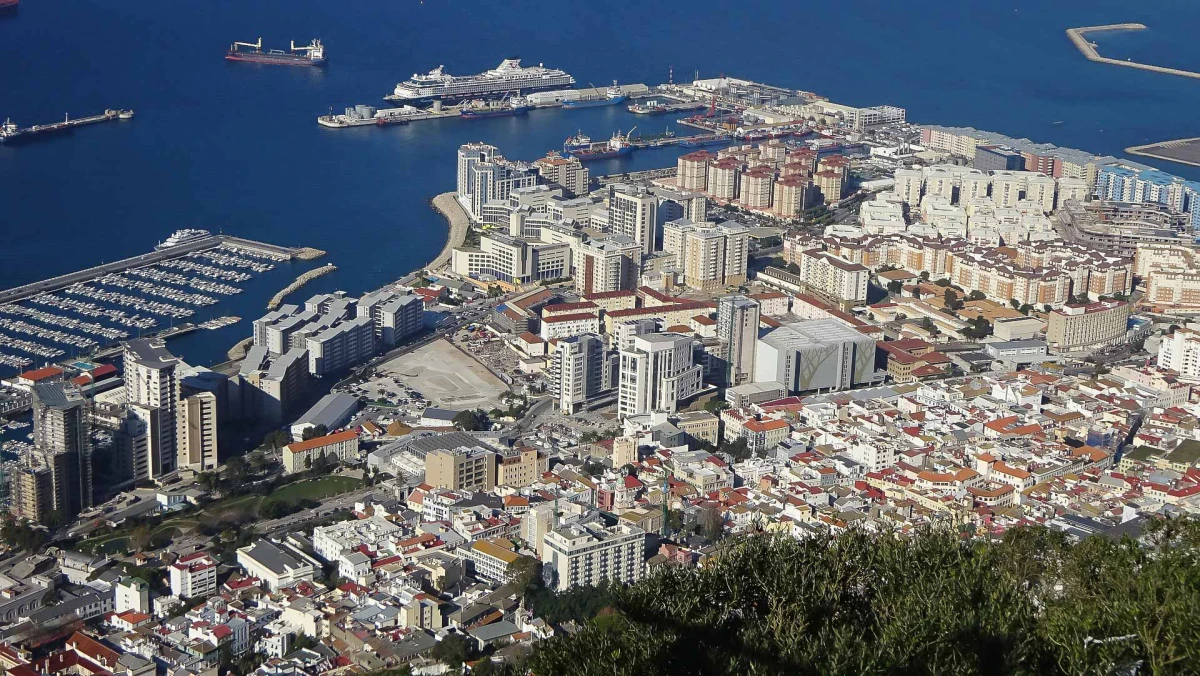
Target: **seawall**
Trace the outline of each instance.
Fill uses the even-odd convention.
[[[1089,33],[1095,32],[1119,30],[1143,30],[1147,28],[1144,24],[1136,23],[1125,23],[1067,29],[1066,34],[1083,55],[1090,61],[1172,75],[1200,79],[1200,73],[1196,72],[1129,61],[1123,61],[1101,56],[1096,49],[1084,36]]]
[[[450,263],[453,249],[463,245],[470,226],[470,221],[468,216],[457,200],[455,192],[447,192],[437,196],[431,201],[432,207],[447,219],[449,226],[449,233],[446,245],[435,259],[427,266],[431,271]]]

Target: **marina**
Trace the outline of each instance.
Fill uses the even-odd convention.
[[[80,118],[71,119],[67,114],[62,122],[35,125],[28,127],[22,127],[8,119],[0,126],[0,143],[13,143],[33,139],[40,136],[66,132],[78,127],[107,121],[132,119],[135,113],[131,110],[107,109],[101,114]]]
[[[210,234],[200,230],[182,230],[158,246],[153,253],[1,292],[0,317],[0,369],[15,370],[66,358],[93,357],[116,353],[122,341],[151,334],[176,335],[198,329],[218,330],[241,321],[236,316],[220,316],[203,321],[175,324],[244,291],[239,285],[275,268],[303,251]]]

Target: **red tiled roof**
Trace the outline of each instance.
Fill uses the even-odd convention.
[[[594,314],[580,313],[578,314],[573,314],[559,315],[551,317],[546,317],[541,320],[544,323],[552,324],[572,321],[591,320],[596,320],[599,318]]]
[[[340,432],[290,444],[284,447],[295,453],[347,441],[357,436],[356,430],[347,430]]]
[[[63,375],[64,371],[60,368],[51,366],[41,368],[32,370],[21,373],[19,378],[35,382],[49,378]]]

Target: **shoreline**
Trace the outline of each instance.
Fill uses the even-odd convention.
[[[437,257],[427,265],[424,269],[432,272],[450,263],[453,249],[461,247],[465,241],[467,233],[470,227],[470,221],[466,213],[457,201],[455,192],[448,192],[437,195],[430,202],[431,207],[447,220],[449,230],[447,242]],[[414,273],[419,273],[422,269],[417,269]]]

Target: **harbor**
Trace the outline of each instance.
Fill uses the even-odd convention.
[[[179,231],[152,252],[0,292],[0,371],[13,371],[51,363],[106,357],[119,353],[123,341],[145,336],[173,337],[201,329],[216,331],[241,321],[235,316],[211,316],[206,310],[243,292],[242,285],[286,262],[313,256],[314,250],[297,249],[194,230]]]
[[[0,126],[0,143],[14,143],[33,139],[45,135],[67,132],[79,127],[102,122],[133,119],[134,110],[108,109],[101,114],[72,119],[66,114],[63,121],[54,123],[33,125],[29,127],[22,127],[8,119]]]
[[[1164,74],[1200,79],[1200,72],[1186,70],[1141,63],[1128,60],[1121,60],[1101,56],[1095,43],[1089,42],[1085,36],[1091,33],[1113,31],[1139,31],[1148,29],[1146,25],[1139,23],[1122,23],[1066,29],[1066,33],[1071,41],[1088,60],[1101,63],[1132,68]]]

